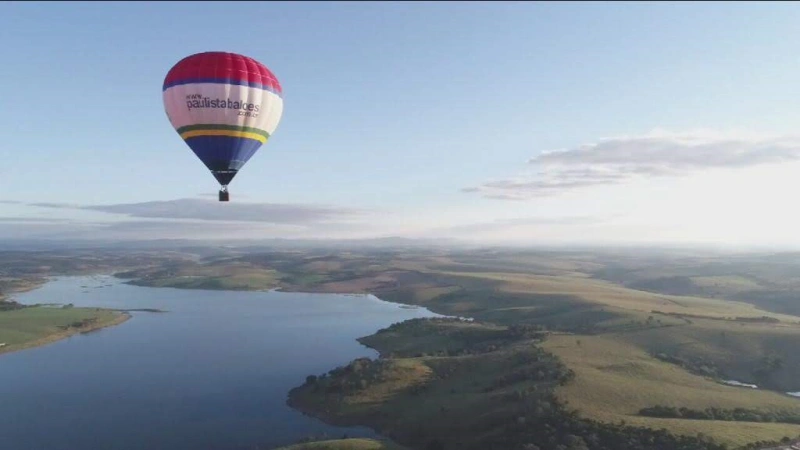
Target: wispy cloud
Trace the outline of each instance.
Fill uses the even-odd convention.
[[[25,206],[49,210],[53,217],[45,218],[43,214],[32,214],[28,218],[19,213],[0,218],[0,238],[95,239],[156,239],[171,238],[194,239],[248,239],[294,237],[348,237],[361,234],[375,234],[381,231],[380,226],[374,223],[374,211],[329,205],[260,203],[239,201],[223,203],[214,199],[184,198],[175,200],[101,205],[84,205],[50,202],[18,203]],[[105,219],[97,214],[83,218],[57,216],[55,210],[64,211],[70,210],[111,214]]]
[[[30,217],[0,217],[0,223],[63,223],[70,222],[70,219],[58,218],[52,218]]]
[[[88,209],[88,207],[81,206],[76,204],[58,203],[44,202],[38,203],[28,203],[27,206],[30,206],[46,208],[69,209]]]
[[[700,130],[686,133],[674,133],[663,131],[655,131],[643,136],[630,136],[602,139],[595,142],[568,149],[545,152],[529,160],[534,169],[534,174],[511,179],[490,181],[479,186],[464,188],[462,192],[477,193],[489,198],[512,200],[522,200],[553,195],[581,188],[622,183],[639,178],[656,177],[678,177],[709,169],[733,169],[800,160],[800,137],[724,133]]]
[[[583,216],[563,216],[561,217],[528,217],[498,220],[430,229],[423,233],[426,236],[438,236],[461,237],[473,235],[488,234],[502,234],[510,230],[529,229],[545,226],[583,226],[601,224],[615,217]]]
[[[361,217],[367,211],[341,207],[317,205],[256,203],[231,202],[225,203],[209,200],[187,198],[167,201],[158,201],[124,204],[98,205],[80,205],[56,203],[33,203],[28,205],[45,208],[75,209],[95,211],[126,216],[131,218],[166,219],[191,219],[209,221],[242,222],[253,222],[277,224],[290,224],[303,225],[352,220]]]
[[[297,225],[241,222],[175,220],[161,219],[149,220],[130,219],[118,222],[52,221],[0,220],[0,239],[41,239],[120,240],[166,239],[223,240],[278,238],[348,238],[366,234],[376,234],[377,230],[361,224],[344,225],[336,223],[328,224]]]

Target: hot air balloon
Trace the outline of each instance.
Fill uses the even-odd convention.
[[[205,52],[191,55],[177,62],[168,72],[164,80],[162,89],[164,106],[168,119],[182,139],[211,172],[220,184],[219,201],[229,201],[228,185],[242,168],[275,131],[283,113],[282,89],[276,77],[266,66],[251,58],[240,54],[224,52]]]

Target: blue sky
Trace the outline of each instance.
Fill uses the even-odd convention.
[[[0,203],[0,236],[76,236],[159,237],[205,237],[227,229],[247,237],[446,236],[509,241],[710,241],[767,243],[791,240],[800,221],[787,213],[788,189],[796,178],[800,97],[800,5],[789,3],[409,2],[156,2],[60,3],[8,2],[0,6],[0,59],[4,65],[0,107],[3,200],[21,203]],[[231,185],[231,205],[208,201],[218,188],[213,178],[172,129],[164,113],[160,86],[168,69],[185,55],[210,50],[238,52],[263,62],[279,77],[285,92],[285,112],[276,132]],[[298,219],[274,223],[275,208],[298,208]],[[565,150],[567,158],[535,159],[551,150]],[[775,181],[780,190],[742,191]],[[608,145],[579,150],[609,137],[617,138]],[[765,222],[752,222],[754,207]],[[785,228],[765,231],[779,221]]]

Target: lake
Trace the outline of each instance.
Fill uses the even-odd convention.
[[[36,290],[14,296],[21,303],[57,303],[114,308],[155,308],[170,311],[166,313],[133,312],[131,319],[120,325],[63,340],[41,347],[0,355],[0,449],[28,450],[144,449],[195,450],[239,450],[261,445],[263,449],[292,443],[311,435],[374,437],[370,429],[330,427],[285,405],[289,389],[304,383],[306,375],[324,373],[357,357],[377,357],[377,353],[354,340],[394,323],[412,318],[438,316],[422,308],[408,309],[365,295],[351,295],[187,290],[130,286],[110,276],[57,278]]]

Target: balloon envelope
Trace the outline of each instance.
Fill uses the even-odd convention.
[[[212,173],[222,186],[227,186],[238,172],[275,131],[283,112],[282,89],[275,75],[265,66],[252,58],[234,53],[220,52],[206,52],[192,55],[180,60],[167,74],[162,88],[165,111],[172,125],[190,148]]]

